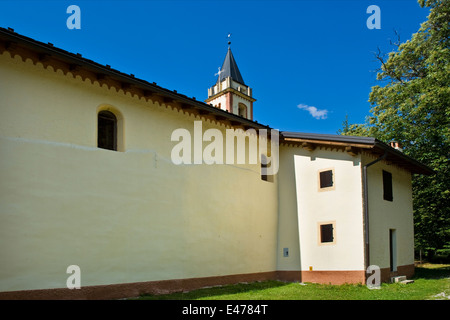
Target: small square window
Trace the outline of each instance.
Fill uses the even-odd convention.
[[[333,186],[333,170],[325,170],[327,171],[323,171],[319,172],[319,179],[320,187],[321,189],[334,187]]]
[[[334,241],[334,236],[333,231],[334,229],[333,224],[329,223],[331,224],[324,224],[320,225],[320,242],[323,243],[333,243]]]

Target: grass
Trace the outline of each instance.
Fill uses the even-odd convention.
[[[423,264],[416,268],[414,283],[408,284],[395,283],[389,284],[383,283],[380,289],[369,289],[364,285],[355,285],[351,284],[337,285],[287,283],[279,281],[268,281],[245,284],[244,283],[196,290],[188,292],[182,292],[165,295],[144,295],[138,298],[142,300],[433,300],[450,299],[450,265]]]

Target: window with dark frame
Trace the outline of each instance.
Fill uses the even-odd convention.
[[[101,148],[110,150],[117,151],[117,118],[112,112],[108,111],[100,111],[98,114],[98,123],[97,142],[98,148]]]
[[[329,243],[334,242],[333,228],[333,224],[324,224],[320,225],[320,235],[321,243]]]
[[[393,201],[393,195],[392,178],[392,174],[389,172],[383,170],[382,172],[383,174],[383,199],[389,201]]]
[[[326,171],[322,171],[319,173],[320,181],[320,188],[328,188],[333,186],[333,172],[332,170],[328,170]]]

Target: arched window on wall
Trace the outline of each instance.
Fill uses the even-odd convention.
[[[117,151],[117,119],[113,112],[103,110],[98,113],[97,142],[99,148]]]
[[[239,103],[238,108],[238,115],[242,117],[247,118],[247,106],[242,103]]]

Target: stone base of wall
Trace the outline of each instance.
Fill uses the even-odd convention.
[[[347,283],[351,283],[355,284],[359,283],[364,284],[366,283],[366,272],[362,270],[360,271],[301,271],[301,281],[304,282],[318,283],[338,285]],[[411,265],[399,266],[395,272],[390,271],[390,268],[384,268],[380,269],[380,282],[390,282],[392,277],[397,276],[405,276],[410,279],[414,274],[414,264]]]
[[[365,271],[302,271],[301,276],[302,282],[306,282],[317,283],[338,285],[348,283],[360,283],[364,284],[366,277]]]
[[[143,294],[165,294],[169,293],[189,291],[205,287],[247,282],[272,280],[277,278],[277,271],[269,272],[233,275],[210,277],[182,279],[142,282],[80,287],[80,289],[57,288],[53,289],[31,290],[4,292],[0,292],[0,299],[5,300],[16,300],[20,299],[35,300],[62,300],[60,299],[73,300],[77,299],[83,300],[116,299],[139,296]]]
[[[156,281],[93,286],[88,286],[77,289],[58,288],[52,289],[28,290],[4,292],[0,292],[0,300],[76,300],[117,299],[131,297],[136,297],[143,294],[164,294],[178,292],[189,291],[205,287],[216,286],[239,283],[248,283],[257,281],[278,280],[289,282],[306,282],[330,284],[359,283],[365,284],[365,271],[274,271],[270,272],[244,274],[210,277]],[[396,272],[390,272],[389,268],[381,269],[381,282],[389,282],[391,277],[398,275],[406,275],[409,279],[414,273],[414,265],[408,265],[406,266],[400,266]]]

